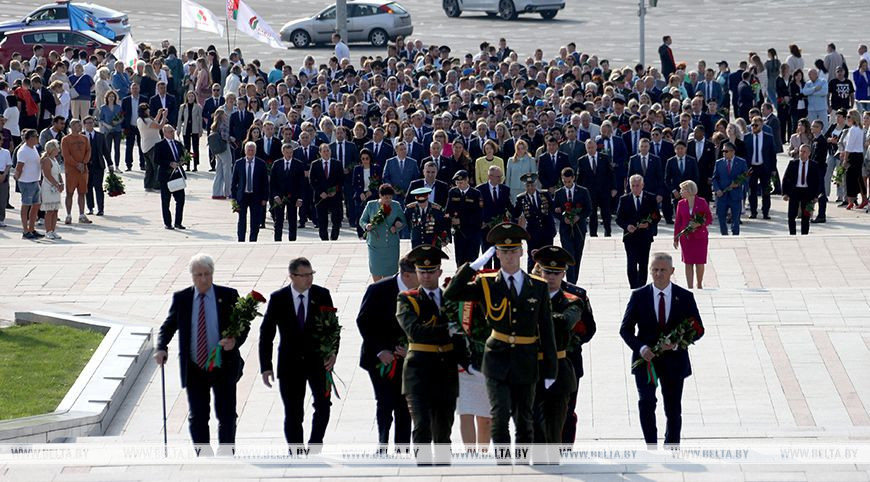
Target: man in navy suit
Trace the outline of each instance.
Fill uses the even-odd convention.
[[[412,181],[409,187],[409,191],[405,198],[405,203],[408,204],[415,201],[415,196],[409,192],[422,187],[430,188],[432,191],[428,196],[429,202],[436,205],[437,209],[443,210],[446,207],[447,197],[450,187],[447,183],[443,182],[437,178],[437,167],[434,161],[428,161],[423,166],[423,178]]]
[[[752,132],[744,137],[744,140],[750,172],[749,183],[749,197],[750,219],[757,218],[758,197],[759,189],[762,197],[762,214],[764,219],[770,219],[769,213],[771,202],[770,197],[771,193],[770,182],[771,172],[775,169],[776,161],[776,155],[774,145],[777,141],[770,135],[763,132],[764,122],[760,116],[752,117]]]
[[[567,267],[567,276],[569,283],[575,284],[579,276],[579,269],[582,257],[587,229],[587,220],[592,210],[592,204],[589,192],[586,188],[575,184],[575,171],[567,166],[561,173],[563,187],[556,191],[554,198],[556,217],[559,221],[559,234],[562,247],[574,258],[576,264]],[[574,220],[565,215],[569,204],[574,211],[580,211]]]
[[[281,142],[275,135],[275,125],[270,121],[266,121],[263,126],[262,133],[262,137],[256,141],[257,149],[257,156],[264,160],[269,166],[276,160],[280,158],[282,154],[281,149]]]
[[[560,181],[560,171],[566,167],[570,167],[570,163],[567,154],[559,151],[559,143],[555,136],[549,135],[546,139],[546,152],[541,155],[538,162],[538,179],[542,188],[552,195],[556,190],[557,186]]]
[[[677,204],[681,198],[680,193],[680,184],[686,180],[690,180],[698,184],[699,178],[697,161],[692,157],[687,155],[686,143],[682,141],[678,141],[675,145],[676,154],[667,161],[665,172],[665,187],[670,199],[669,204],[671,204],[672,212],[676,212],[676,208]]]
[[[150,112],[154,113],[158,112],[161,108],[167,109],[168,116],[167,118],[172,122],[178,119],[178,105],[175,97],[167,92],[167,86],[165,82],[159,81],[157,84],[157,91],[155,95],[150,98],[149,103]]]
[[[244,147],[244,157],[235,161],[231,187],[232,194],[239,207],[237,231],[238,242],[244,242],[245,238],[248,212],[250,210],[250,229],[249,242],[256,242],[263,210],[267,203],[269,195],[269,184],[266,165],[264,161],[256,156],[256,144],[249,141]]]
[[[452,157],[442,156],[442,144],[438,141],[433,141],[430,145],[429,149],[430,155],[422,159],[419,164],[421,172],[424,171],[425,165],[430,161],[435,164],[437,173],[435,178],[445,183],[449,187],[452,182],[452,177],[458,169]]]
[[[650,154],[650,143],[646,138],[640,141],[638,153],[630,158],[628,176],[639,174],[644,178],[644,190],[654,195],[656,198],[657,203],[661,203],[665,197],[664,174],[664,167],[661,160],[657,157]]]
[[[232,446],[235,441],[236,419],[236,384],[241,375],[244,364],[238,350],[248,337],[249,329],[244,330],[238,338],[225,338],[220,334],[229,326],[232,309],[240,295],[235,289],[213,284],[214,262],[207,254],[197,254],[190,259],[189,268],[193,282],[192,286],[174,293],[168,315],[160,328],[154,358],[158,365],[164,365],[168,357],[168,346],[176,332],[180,333],[178,346],[181,385],[186,391],[190,413],[188,417],[190,434],[194,446],[203,449],[199,455],[211,455],[209,427],[211,391],[214,393],[215,410],[218,421],[219,454],[232,455]],[[219,367],[206,369],[209,354],[216,349],[221,349],[221,363]]]
[[[630,179],[630,192],[621,197],[618,205],[616,223],[624,229],[623,240],[627,258],[627,272],[629,284],[632,289],[638,288],[646,284],[647,278],[647,270],[650,247],[657,232],[657,225],[660,219],[659,209],[654,195],[644,191],[644,182],[641,175],[633,175]]]
[[[253,114],[247,110],[247,97],[239,97],[237,101],[237,110],[230,115],[229,122],[229,131],[231,148],[233,148],[236,155],[242,147],[241,144],[247,136],[247,132],[254,120]]]
[[[686,143],[687,155],[694,158],[698,166],[698,178],[697,183],[699,190],[699,195],[708,200],[712,200],[712,193],[711,180],[716,160],[715,148],[712,142],[706,138],[706,133],[703,126],[696,126],[693,131],[692,139]]]
[[[175,139],[175,129],[168,123],[163,128],[164,139],[155,145],[155,162],[157,166],[157,179],[160,187],[162,214],[165,229],[171,230],[176,229],[185,229],[182,223],[185,200],[185,190],[181,189],[173,192],[168,190],[168,182],[175,177],[184,176],[183,170],[179,168],[185,151],[182,144]],[[175,224],[172,223],[172,217],[169,208],[171,198],[175,199],[176,204],[175,215]]]
[[[317,214],[320,239],[324,241],[338,239],[342,220],[342,191],[344,184],[344,173],[341,163],[333,158],[329,144],[321,144],[319,149],[320,159],[311,165],[310,176],[310,181],[314,197]],[[327,230],[330,219],[332,223],[331,232]]]
[[[598,219],[598,213],[600,209],[605,237],[609,237],[611,233],[611,200],[617,193],[614,183],[610,158],[597,152],[597,143],[591,138],[585,141],[587,154],[578,160],[580,172],[580,184],[588,190],[591,198],[591,209],[589,222],[590,236],[597,237]]]
[[[404,141],[398,141],[395,147],[396,151],[396,155],[388,159],[384,165],[384,169],[383,182],[391,184],[397,192],[396,200],[402,203],[412,181],[419,178],[420,174],[417,161],[407,156],[407,143]]]
[[[722,148],[723,158],[716,161],[712,181],[712,188],[716,197],[716,212],[720,227],[720,231],[723,236],[728,234],[727,223],[727,214],[729,210],[731,215],[732,235],[739,235],[740,229],[740,216],[745,184],[737,182],[739,177],[747,172],[746,161],[735,155],[735,145],[727,141]]]
[[[488,181],[477,186],[483,205],[481,217],[484,224],[481,230],[481,252],[485,252],[493,245],[486,240],[488,232],[496,225],[505,222],[510,222],[512,207],[510,196],[510,188],[502,183],[504,175],[502,170],[499,166],[493,165],[488,168]],[[495,269],[499,269],[501,265],[498,259],[494,257],[483,266],[488,268],[494,265]]]
[[[272,210],[274,225],[274,241],[281,241],[285,214],[288,227],[288,241],[295,241],[297,234],[297,211],[302,205],[303,201],[301,196],[305,192],[305,169],[301,161],[293,158],[293,146],[289,142],[282,145],[282,158],[274,161],[270,175],[270,194],[275,205]]]
[[[704,330],[702,321],[692,293],[670,282],[674,272],[673,261],[668,253],[655,253],[649,272],[653,279],[652,283],[633,291],[627,305],[619,334],[632,351],[632,364],[641,359],[646,362],[632,369],[638,392],[638,405],[640,422],[645,441],[648,446],[657,446],[656,407],[656,376],[660,383],[666,418],[664,444],[674,446],[680,444],[681,421],[681,403],[684,381],[692,373],[688,350],[675,344],[665,344],[663,353],[657,354],[652,349],[663,335],[670,333],[683,321],[690,319],[696,340],[703,336]]]
[[[299,144],[294,152],[293,157],[301,162],[303,166],[306,179],[310,176],[310,169],[312,164],[318,157],[318,151],[311,141],[310,133],[302,131],[299,136]],[[300,210],[298,227],[303,229],[308,219],[312,219],[316,225],[317,218],[315,210],[313,208],[313,196],[310,184],[307,180],[304,184],[302,196],[303,202],[302,210]]]
[[[568,156],[568,161],[571,168],[577,173],[579,166],[578,160],[585,154],[585,143],[577,139],[576,127],[570,124],[569,124],[564,127],[565,135],[565,140],[560,145],[559,150]],[[506,153],[504,159],[507,163],[509,157]]]
[[[609,158],[612,165],[613,185],[619,195],[625,192],[626,187],[627,165],[629,156],[625,145],[620,136],[613,135],[613,125],[608,121],[604,121],[601,126],[600,131],[601,133],[596,140],[597,147],[597,151],[603,154]]]
[[[217,109],[225,104],[225,99],[221,94],[222,90],[220,84],[213,84],[211,89],[212,95],[204,102],[202,110],[202,115],[207,137],[211,132],[211,127],[214,113]],[[214,161],[214,155],[210,153],[209,160],[211,166],[210,171],[214,171],[215,166]]]
[[[289,262],[290,285],[272,293],[261,325],[259,347],[260,372],[265,385],[270,388],[277,374],[280,393],[284,407],[284,432],[287,443],[302,454],[304,409],[306,382],[311,388],[314,410],[308,444],[310,450],[319,451],[330,417],[330,392],[326,387],[327,373],[333,369],[339,348],[338,343],[331,347],[331,353],[324,358],[319,341],[315,340],[313,334],[321,320],[323,311],[334,309],[329,289],[313,284],[314,271],[310,262],[307,258],[295,258]],[[273,366],[273,343],[276,332],[280,334],[277,367]]]
[[[350,226],[355,228],[358,222],[360,213],[356,212],[353,196],[352,175],[354,167],[360,162],[358,150],[355,144],[347,139],[348,130],[344,127],[337,127],[335,133],[335,141],[329,145],[334,158],[341,164],[344,176],[343,195],[346,211]]]
[[[121,109],[123,120],[121,125],[126,136],[125,157],[126,171],[132,170],[134,146],[138,147],[139,157],[140,169],[144,170],[144,155],[141,148],[141,139],[137,124],[139,106],[148,100],[140,96],[140,88],[138,83],[133,83],[130,87],[130,95],[121,100]]]
[[[799,159],[790,161],[785,172],[782,185],[783,191],[783,199],[788,202],[788,225],[790,235],[796,235],[796,217],[801,216],[801,235],[809,235],[810,219],[810,210],[805,208],[807,204],[816,200],[821,192],[819,168],[817,164],[809,159],[811,148],[809,144],[802,144],[799,150]]]
[[[415,141],[419,143],[423,146],[425,153],[432,141],[433,128],[424,124],[424,116],[422,111],[414,111],[410,116],[412,127],[411,127],[414,133]]]
[[[651,135],[651,139],[650,152],[664,162],[674,156],[674,144],[671,142],[663,139],[661,127],[653,127]]]
[[[708,68],[704,73],[705,79],[697,83],[695,89],[696,96],[699,92],[708,103],[711,99],[716,101],[717,105],[721,105],[723,98],[722,86],[715,80],[715,73],[712,68]]]
[[[372,161],[380,165],[385,166],[386,161],[394,156],[394,150],[392,145],[384,138],[385,132],[381,126],[374,129],[373,134],[372,141],[366,143],[365,147],[369,149],[372,153],[373,158]]]
[[[630,126],[630,130],[622,135],[623,141],[629,152],[629,156],[637,155],[640,145],[640,139],[650,139],[650,133],[642,130],[641,127],[641,118],[637,115],[632,115],[629,120]]]

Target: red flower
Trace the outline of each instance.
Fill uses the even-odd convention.
[[[702,336],[704,332],[704,328],[700,325],[696,319],[692,318],[691,321],[691,325],[697,334],[698,337]]]
[[[564,206],[566,210],[570,210],[572,206],[570,202],[566,202],[564,205]]]
[[[447,287],[452,279],[452,277],[446,277],[443,282],[443,285],[441,285],[445,288]]]
[[[382,208],[385,215],[385,216],[389,216],[391,213],[391,208],[392,210],[391,204],[386,204],[388,205],[383,205],[383,208]]]
[[[252,290],[249,294],[254,300],[258,302],[263,303],[267,302],[266,298],[260,293],[254,290]]]
[[[575,324],[573,328],[573,332],[579,335],[585,335],[587,331],[586,328],[585,323],[581,322],[579,322]]]
[[[337,308],[330,306],[320,306],[319,308],[321,313],[335,313],[337,312]]]

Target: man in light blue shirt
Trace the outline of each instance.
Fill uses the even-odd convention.
[[[823,121],[824,129],[827,129],[828,121],[828,104],[827,100],[828,94],[828,82],[820,78],[817,69],[810,69],[808,72],[809,80],[800,91],[808,97],[808,112],[807,119],[811,122],[815,120]]]

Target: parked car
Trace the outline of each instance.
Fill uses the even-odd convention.
[[[0,23],[0,32],[11,30],[16,30],[29,27],[48,27],[69,25],[69,16],[67,10],[68,1],[60,0],[56,2],[39,7],[21,19]],[[119,40],[130,32],[130,26],[128,16],[116,10],[90,3],[72,2],[76,6],[82,8],[92,15],[105,21],[115,34],[115,40]]]
[[[44,47],[46,57],[52,50],[62,54],[65,47],[70,46],[75,49],[84,50],[90,55],[97,49],[105,49],[108,53],[118,45],[93,31],[74,31],[67,27],[31,27],[13,31],[0,32],[0,64],[7,65],[13,54],[20,53],[24,59],[31,58],[33,46],[39,44]]]
[[[369,0],[347,2],[347,43],[368,42],[377,47],[384,47],[389,40],[401,36],[411,35],[413,31],[411,16],[399,3],[389,0]],[[281,40],[291,43],[297,48],[301,48],[316,44],[330,43],[332,34],[336,31],[336,5],[331,5],[312,17],[297,20],[286,23],[280,30]]]
[[[484,12],[488,15],[493,17],[497,16],[505,20],[512,20],[522,13],[539,13],[543,19],[551,19],[555,17],[558,11],[565,8],[565,0],[442,0],[442,7],[448,17],[457,17],[463,12]]]

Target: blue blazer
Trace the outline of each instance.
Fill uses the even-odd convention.
[[[706,80],[702,80],[697,83],[694,90],[695,94],[699,93],[705,98],[705,102],[711,99],[715,99],[717,101],[717,105],[722,106],[723,95],[722,86],[715,80],[711,80],[711,97],[707,99]]]
[[[217,100],[210,96],[205,102],[202,109],[202,117],[207,129],[210,129],[210,125],[212,121],[212,117],[214,113],[217,109],[225,104],[225,99],[222,95]]]
[[[253,197],[255,201],[266,201],[269,197],[269,181],[265,161],[255,157],[254,162]],[[235,161],[233,171],[231,191],[236,202],[242,205],[244,199],[246,182],[246,159],[243,157]]]
[[[368,184],[364,183],[364,168],[361,163],[353,167],[352,180],[352,187],[354,199],[359,199],[360,194],[368,190]],[[372,163],[370,166],[370,176],[383,176],[383,171],[382,166],[376,163]],[[377,199],[378,195],[378,192],[374,192],[366,199],[369,200]]]
[[[672,157],[667,161],[666,168],[665,184],[667,191],[672,193],[679,192],[679,185],[684,181],[691,180],[697,184],[699,183],[699,171],[697,162],[693,157],[686,155],[684,163],[685,164],[684,171],[681,173],[679,169],[679,163],[676,156]]]
[[[538,165],[538,178],[542,188],[545,189],[556,186],[561,181],[561,170],[566,167],[572,167],[568,155],[558,150],[555,155],[550,155],[550,153],[545,151],[539,158]]]
[[[384,166],[387,160],[395,155],[395,153],[392,146],[386,139],[382,140],[379,152],[375,153],[375,144],[374,140],[367,143],[363,146],[371,151],[373,156],[372,161]]]
[[[701,331],[696,340],[703,336],[703,324],[692,293],[672,283],[671,288],[671,308],[666,321],[665,330],[661,329],[658,321],[657,308],[652,283],[634,290],[628,302],[619,332],[623,340],[632,349],[632,365],[640,356],[640,350],[645,345],[652,348],[664,332],[669,332],[686,319],[693,317],[701,327]],[[687,349],[676,349],[653,358],[653,365],[658,375],[664,378],[685,378],[691,375],[692,371]],[[631,371],[646,370],[646,365],[642,364]]]
[[[714,168],[712,186],[713,192],[723,190],[732,184],[736,178],[747,171],[747,164],[744,159],[735,156],[732,161],[732,167],[730,175],[727,170],[727,161],[723,158],[717,160]],[[743,198],[743,193],[745,185],[734,189],[724,194],[722,201],[741,202]]]
[[[401,195],[397,195],[397,200],[402,198],[407,191],[412,181],[421,177],[418,166],[417,161],[410,157],[404,158],[403,170],[399,170],[399,161],[397,157],[392,157],[386,161],[384,168],[384,173],[383,175],[384,183],[390,183],[396,190],[401,191]]]
[[[655,143],[651,142],[650,145],[650,153],[654,155],[660,159],[664,162],[671,157],[675,155],[675,149],[673,143],[665,140],[662,140],[660,144],[659,152],[656,152],[656,147]]]
[[[644,181],[644,190],[655,195],[665,196],[664,175],[664,169],[661,160],[657,157],[651,154],[647,155],[647,169],[646,174],[643,174],[640,155],[636,154],[630,158],[628,174],[629,177],[635,174],[643,175]]]
[[[778,142],[774,137],[766,132],[762,132],[763,137],[761,153],[766,172],[772,172],[776,166],[776,154],[775,143]],[[749,167],[750,166],[755,152],[755,134],[750,133],[750,134],[744,136],[744,140],[746,153],[746,161]]]

